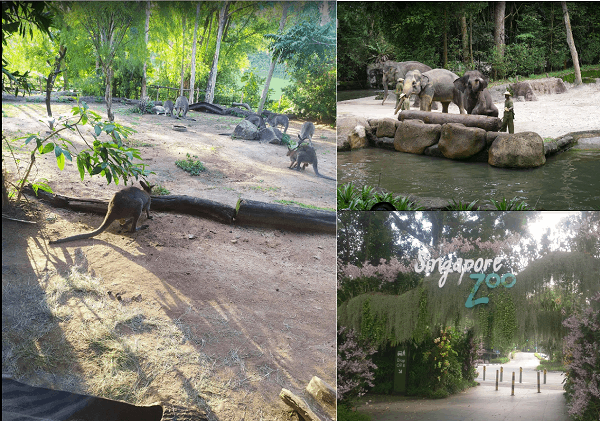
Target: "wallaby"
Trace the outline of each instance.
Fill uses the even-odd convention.
[[[288,147],[288,153],[291,157],[290,151],[296,152],[295,160],[289,168],[294,169],[294,168],[299,171],[305,169],[308,164],[312,164],[315,174],[319,177],[324,178],[330,180],[336,181],[337,179],[322,175],[318,172],[317,161],[317,156],[314,148],[308,145],[303,145],[293,150]]]
[[[255,114],[251,114],[244,119],[248,121],[256,126],[260,129],[262,129],[266,128],[266,126],[264,120],[261,115]]]
[[[181,113],[182,111],[184,120],[189,109],[189,105],[188,100],[187,98],[183,96],[179,96],[176,100],[174,108],[177,114],[177,118],[179,118]]]
[[[167,116],[172,117],[173,113],[174,105],[172,101],[170,100],[166,100],[163,106],[163,107],[165,110]]]
[[[291,169],[296,163],[299,153],[298,149],[291,149],[288,145],[288,151],[286,155],[290,157],[291,162],[289,168]],[[308,163],[304,162],[303,165],[302,170],[304,170],[308,165]]]
[[[289,125],[289,118],[285,115],[272,113],[268,117],[267,121],[271,127],[275,128],[279,125],[285,126],[284,133],[286,133]]]
[[[298,146],[303,143],[308,138],[308,142],[312,148],[312,138],[314,134],[315,130],[314,124],[311,122],[304,122],[302,127],[298,136],[300,140]]]
[[[151,199],[150,194],[152,186],[147,184],[143,181],[139,181],[144,190],[132,186],[125,188],[115,194],[109,203],[107,212],[103,222],[97,229],[91,232],[55,240],[48,243],[53,244],[61,243],[94,237],[104,231],[116,220],[121,219],[132,218],[130,233],[137,232],[137,222],[145,209],[148,220],[152,218],[149,213]],[[144,229],[149,226],[143,225],[138,229]]]

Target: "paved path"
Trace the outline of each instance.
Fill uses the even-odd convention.
[[[569,421],[562,383],[563,377],[561,373],[547,373],[547,384],[543,385],[543,372],[541,376],[541,393],[537,393],[537,375],[535,371],[537,361],[532,353],[518,353],[511,363],[504,365],[504,381],[499,384],[499,390],[495,391],[495,370],[500,369],[500,365],[488,365],[485,382],[482,378],[482,367],[479,368],[480,375],[477,380],[481,385],[448,398],[436,400],[388,396],[383,397],[379,396],[359,407],[359,411],[371,415],[374,421],[482,421],[497,420],[560,421]],[[511,396],[511,379],[513,369],[515,373],[515,396]],[[523,367],[523,383],[519,384],[519,366]]]

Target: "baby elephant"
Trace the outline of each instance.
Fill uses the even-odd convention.
[[[170,100],[166,100],[163,106],[163,107],[165,111],[165,114],[169,116],[170,117],[172,117],[174,106],[173,102]]]
[[[485,115],[494,117],[498,117],[498,110],[492,100],[490,92],[487,88],[488,82],[480,71],[475,70],[466,72],[463,76],[454,81],[454,85],[463,95],[463,105],[468,114],[479,115]]]

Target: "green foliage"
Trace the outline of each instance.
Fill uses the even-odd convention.
[[[490,360],[490,364],[506,364],[510,362],[510,359],[507,357],[502,357],[498,358],[495,358]]]
[[[370,210],[373,205],[379,202],[389,202],[398,210],[420,210],[421,208],[416,204],[412,203],[408,197],[397,196],[393,197],[391,193],[384,193],[376,192],[372,186],[363,186],[360,190],[351,183],[346,184],[342,184],[337,187],[337,208],[340,210]]]
[[[193,158],[198,158],[196,155],[192,156],[187,152],[185,160],[178,160],[175,162],[176,166],[189,173],[193,176],[198,176],[201,172],[205,172],[207,170],[202,163],[198,160],[194,160]]]
[[[357,411],[352,409],[350,405],[342,403],[338,403],[337,410],[337,421],[371,421],[372,419],[370,415],[361,413]]]
[[[469,211],[476,210],[477,208],[476,204],[478,200],[475,200],[468,204],[466,203],[462,203],[462,201],[453,199],[451,203],[446,207],[446,210],[457,211]]]
[[[244,102],[249,104],[252,108],[256,109],[260,101],[262,91],[266,78],[261,77],[256,73],[256,69],[249,69],[244,72],[241,78],[241,80],[244,84],[242,88],[242,92],[244,97]],[[273,93],[270,88],[269,93]]]
[[[508,211],[518,211],[529,210],[528,205],[524,202],[519,203],[517,198],[514,198],[509,201],[507,201],[505,197],[502,200],[498,202],[493,199],[490,200],[497,210]]]
[[[72,157],[76,155],[76,162],[82,181],[86,172],[91,176],[98,174],[104,176],[109,184],[114,181],[117,185],[122,178],[125,185],[130,177],[146,177],[149,173],[145,168],[145,164],[134,164],[133,160],[141,158],[137,149],[126,147],[122,142],[131,134],[136,132],[132,129],[113,122],[103,122],[101,116],[89,109],[88,105],[84,102],[72,109],[72,117],[58,117],[50,134],[45,136],[38,134],[30,134],[16,139],[25,139],[25,146],[33,142],[35,146],[31,153],[31,160],[25,174],[19,181],[18,201],[25,183],[29,181],[29,175],[37,154],[42,155],[53,152],[60,170],[64,169],[66,160],[72,161]],[[71,141],[57,135],[64,130],[68,130],[79,135],[88,147],[77,153],[70,150],[73,145]],[[94,140],[90,142],[84,137],[79,127],[81,125],[90,125],[93,129],[90,133]],[[45,183],[39,184],[33,183],[34,190],[41,188],[47,191],[51,190]],[[107,135],[108,139],[103,139],[103,134]]]
[[[154,185],[152,189],[152,194],[155,195],[169,195],[170,193],[170,191],[161,185]]]

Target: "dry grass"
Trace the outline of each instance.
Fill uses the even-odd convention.
[[[135,404],[148,404],[162,399],[158,390],[167,382],[174,383],[178,373],[197,373],[178,386],[179,396],[168,396],[179,404],[194,406],[210,413],[204,398],[199,394],[198,389],[211,398],[211,406],[227,400],[226,396],[231,392],[247,394],[262,380],[284,385],[285,381],[278,370],[266,365],[259,367],[257,374],[246,369],[245,359],[258,356],[233,347],[226,355],[217,357],[200,352],[205,344],[240,335],[239,331],[229,328],[227,319],[216,320],[214,314],[210,316],[212,323],[221,324],[221,330],[198,337],[192,333],[191,327],[182,321],[187,312],[175,320],[147,315],[143,305],[133,301],[123,302],[111,297],[100,279],[86,274],[85,262],[80,266],[74,266],[66,277],[50,271],[41,281],[24,284],[3,282],[2,370],[16,378],[33,384],[125,401]]]

